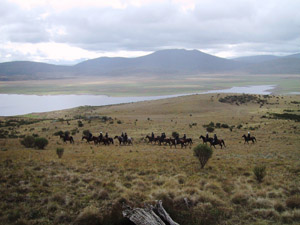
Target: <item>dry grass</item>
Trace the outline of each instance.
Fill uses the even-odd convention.
[[[300,140],[300,124],[290,121],[261,118],[268,113],[281,113],[284,109],[299,110],[299,106],[290,102],[300,100],[299,96],[272,97],[263,107],[250,103],[238,106],[218,102],[217,99],[226,95],[197,95],[180,98],[103,107],[83,107],[64,111],[36,114],[42,121],[32,124],[0,128],[21,135],[37,134],[48,139],[50,144],[44,150],[26,149],[20,144],[20,140],[13,138],[0,139],[0,221],[5,224],[83,224],[87,222],[91,224],[130,224],[121,216],[123,202],[135,206],[142,206],[146,203],[152,203],[157,199],[163,200],[163,204],[174,220],[182,224],[278,224],[283,223],[298,224],[299,220]],[[227,148],[223,149],[217,148],[204,169],[200,169],[199,161],[194,157],[191,148],[173,148],[148,144],[144,142],[143,137],[152,132],[159,134],[164,132],[169,136],[176,130],[181,136],[185,133],[194,140],[194,146],[200,142],[199,136],[206,133],[205,128],[201,126],[212,121],[236,126],[232,129],[214,129],[219,137],[225,140]],[[88,128],[95,135],[101,131],[108,132],[111,136],[118,135],[123,131],[134,138],[134,146],[120,146],[116,143],[109,146],[97,146],[80,141],[82,132]],[[80,115],[85,116],[97,115],[112,117],[114,122],[104,122],[100,119],[82,120],[84,126],[79,128],[79,133],[74,134],[75,144],[64,144],[54,133],[58,131],[73,130],[78,127],[78,119],[73,118]],[[257,182],[252,171],[256,165],[266,165],[267,174],[261,184]],[[241,137],[251,128],[255,128],[251,132],[259,141],[255,144],[246,145]],[[60,160],[56,154],[56,149],[64,147],[64,154]],[[12,118],[1,118],[2,122]],[[239,124],[243,125],[241,129],[236,128]],[[198,125],[190,127],[193,122]],[[57,119],[68,119],[68,122]]]

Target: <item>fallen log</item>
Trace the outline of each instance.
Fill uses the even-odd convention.
[[[155,206],[149,205],[144,208],[133,208],[133,210],[130,206],[126,205],[123,205],[123,216],[127,218],[135,224],[138,225],[179,225],[179,224],[173,221],[173,220],[162,206],[162,201],[160,200],[158,201],[157,201]]]

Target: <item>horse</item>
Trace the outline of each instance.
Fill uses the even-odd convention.
[[[156,137],[152,137],[148,135],[147,134],[146,139],[148,139],[148,143],[151,143],[152,145],[152,142],[156,143],[157,139]]]
[[[120,146],[123,142],[123,145],[127,145],[125,144],[131,145],[129,144],[133,145],[133,139],[130,137],[126,138],[128,139],[126,140],[121,136],[115,136],[114,139],[118,139],[119,143]]]
[[[70,143],[74,143],[74,140],[72,136],[60,135],[60,138],[63,139],[64,142],[67,143],[65,142],[70,141]]]
[[[187,138],[185,139],[185,143],[186,143],[191,146],[193,143],[192,138]]]
[[[210,141],[210,146],[214,146],[214,148],[216,148],[215,145],[220,145],[221,146],[221,150],[223,145],[226,149],[225,143],[223,139],[216,139],[218,140],[214,140]]]
[[[249,141],[252,141],[252,143],[256,142],[256,138],[253,136],[249,137],[244,134],[242,137],[243,137],[245,141],[244,144],[247,142],[249,145]]]
[[[91,143],[89,142],[94,141],[94,143],[96,143],[98,139],[98,137],[93,136],[91,137],[87,136],[83,136],[82,139],[83,141],[85,138],[86,142],[87,143]]]
[[[213,138],[207,138],[202,135],[198,138],[203,140],[203,144],[209,142],[210,144],[213,140]]]

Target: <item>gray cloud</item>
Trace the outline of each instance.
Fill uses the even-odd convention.
[[[155,3],[139,6],[128,6],[126,9],[86,7],[57,11],[52,8],[41,7],[25,10],[4,0],[0,12],[0,28],[1,36],[0,41],[37,43],[49,41],[68,44],[92,51],[118,51],[122,50],[133,51],[152,51],[169,48],[188,48],[205,50],[215,54],[227,51],[234,55],[259,54],[265,53],[274,54],[286,54],[299,52],[300,46],[300,15],[297,11],[300,7],[300,2],[291,0],[241,1],[236,0],[220,1],[198,1],[193,10],[184,10],[170,1],[163,3]]]

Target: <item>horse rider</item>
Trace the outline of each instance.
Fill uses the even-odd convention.
[[[88,135],[89,140],[91,140],[93,135],[92,134],[90,131]]]
[[[163,140],[166,136],[164,132],[163,132],[161,136],[161,137]]]
[[[108,138],[108,133],[106,131],[105,138]]]
[[[127,142],[128,138],[127,133],[125,131],[124,137],[124,141]]]
[[[103,140],[103,135],[101,131],[100,134],[99,138],[101,142],[102,138]]]
[[[216,134],[214,134],[214,137],[213,142],[216,143],[218,139]]]
[[[251,135],[250,137],[250,132],[248,130],[248,134],[247,138],[250,139]]]
[[[121,137],[124,138],[124,133],[122,131]]]
[[[186,138],[186,134],[184,134],[183,139],[184,141]]]
[[[154,133],[152,131],[151,138],[154,139]]]
[[[210,139],[209,138],[209,135],[207,131],[206,133],[206,140]]]

